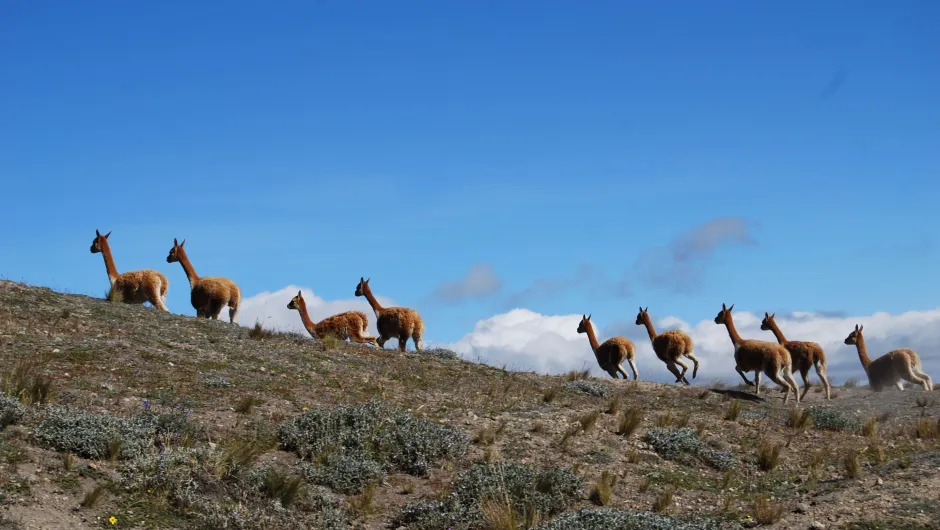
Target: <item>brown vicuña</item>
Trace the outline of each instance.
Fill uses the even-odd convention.
[[[313,338],[322,339],[330,335],[342,340],[349,339],[358,343],[370,343],[378,345],[375,337],[367,336],[367,330],[368,322],[367,315],[361,311],[353,310],[333,315],[315,323],[309,316],[306,304],[301,291],[288,303],[287,308],[299,311],[304,327]]]
[[[635,345],[628,339],[621,336],[612,337],[599,344],[590,320],[592,315],[582,315],[582,319],[577,329],[577,333],[586,333],[600,368],[616,379],[619,372],[625,379],[630,379],[621,365],[625,358],[628,362],[634,375],[634,380],[638,380],[638,373],[635,363]]]
[[[751,339],[745,340],[740,337],[734,325],[732,315],[733,304],[728,308],[723,302],[722,309],[714,319],[715,324],[725,324],[734,348],[735,368],[747,385],[756,386],[756,395],[760,395],[760,380],[761,371],[777,384],[786,389],[784,404],[788,401],[791,389],[798,405],[800,401],[799,389],[792,373],[792,363],[790,355],[786,348],[776,343]],[[755,382],[750,381],[744,373],[749,371],[755,371]],[[783,371],[783,377],[778,376]]]
[[[875,360],[869,358],[862,331],[864,327],[856,324],[855,330],[848,335],[844,341],[846,345],[855,345],[861,362],[869,379],[869,385],[873,391],[878,392],[895,384],[900,390],[904,390],[902,379],[915,384],[920,384],[928,391],[933,391],[932,380],[922,369],[921,361],[918,355],[914,350],[907,348],[902,348],[891,350]]]
[[[133,304],[142,304],[149,301],[153,307],[169,312],[165,304],[169,282],[165,275],[155,270],[147,269],[126,272],[122,274],[118,274],[108,241],[111,231],[103,236],[96,228],[96,236],[90,248],[91,253],[101,253],[103,256],[110,284],[108,299],[112,301]]]
[[[223,307],[228,306],[231,323],[236,323],[238,310],[241,298],[240,288],[230,279],[222,277],[200,277],[189,260],[184,247],[186,240],[179,244],[174,237],[173,245],[166,259],[167,263],[179,262],[188,278],[191,289],[191,303],[197,314],[197,318],[209,318],[218,320]]]
[[[411,337],[417,351],[421,351],[421,340],[424,330],[424,323],[419,314],[413,309],[401,307],[393,307],[385,308],[381,306],[373,294],[369,285],[370,279],[361,278],[355,291],[355,296],[365,296],[377,317],[376,323],[379,336],[376,343],[383,348],[386,341],[391,338],[397,338],[399,342],[399,350],[403,352],[406,350],[406,341]]]
[[[804,399],[811,386],[807,378],[810,367],[813,366],[824,386],[827,400],[831,400],[831,387],[826,375],[826,358],[822,348],[817,342],[803,341],[793,341],[787,340],[774,319],[775,315],[765,312],[765,316],[761,323],[760,329],[766,331],[772,331],[778,342],[786,348],[790,354],[793,370],[798,370],[805,385],[800,399]]]
[[[670,330],[657,334],[646,309],[640,307],[636,320],[636,325],[644,325],[651,340],[654,352],[660,360],[664,362],[671,373],[677,377],[676,382],[681,382],[691,385],[685,376],[689,366],[680,359],[683,355],[694,362],[693,379],[695,379],[699,365],[699,361],[693,353],[694,343],[690,336],[681,330]],[[676,364],[682,368],[681,374],[677,369]]]

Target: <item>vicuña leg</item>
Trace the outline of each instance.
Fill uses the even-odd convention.
[[[619,379],[618,372],[618,368],[614,367],[605,370],[611,377],[615,379]],[[626,374],[623,374],[625,379],[627,378]]]
[[[638,371],[636,367],[634,359],[628,359],[628,363],[630,367],[633,374],[634,380],[638,380]],[[622,366],[621,365],[621,370],[623,370]]]
[[[931,386],[927,379],[923,378],[916,374],[914,366],[909,365],[905,365],[900,374],[903,379],[908,381],[914,384],[919,384],[923,386],[926,391],[931,390]]]
[[[677,358],[674,363],[682,368],[680,376],[676,382],[682,382],[687,385],[691,385],[686,378],[685,375],[688,370],[688,365],[683,362],[682,360]]]
[[[815,369],[817,373],[825,388],[827,402],[831,399],[830,396],[830,390],[831,386],[827,378],[825,366],[821,362],[817,361],[815,365]]]
[[[807,394],[811,386],[807,378],[808,374],[808,367],[804,367],[799,370],[804,386],[801,397],[801,399],[805,399],[805,395]]]
[[[697,371],[699,367],[699,361],[695,355],[691,352],[690,352],[684,355],[694,363],[693,370],[693,379],[695,379],[697,375]]]
[[[398,338],[399,342],[399,351],[401,352],[405,352],[406,350],[406,343],[408,338],[408,334],[400,334]]]
[[[164,311],[169,312],[169,311],[163,300],[160,295],[160,283],[159,279],[156,284],[149,286],[147,292],[149,301],[155,306],[159,309]]]
[[[238,311],[238,307],[237,305],[233,305],[229,304],[229,310],[230,322],[234,324],[236,323]]]
[[[666,364],[667,368],[676,378],[676,383],[682,382],[683,377],[674,363],[670,362]]]
[[[931,377],[923,371],[921,366],[913,366],[912,369],[915,375],[916,375],[927,381],[927,385],[925,388],[930,391],[934,390]]]
[[[761,379],[761,371],[759,370],[755,370],[754,381],[755,390],[755,394],[758,396],[760,395]]]
[[[421,339],[422,339],[421,335],[418,331],[414,331],[411,336],[415,347],[416,351],[421,351],[422,349]]]
[[[736,366],[735,368],[736,370],[740,375],[746,384],[750,386],[754,386],[754,383],[747,378],[744,371],[739,367],[741,366]]]

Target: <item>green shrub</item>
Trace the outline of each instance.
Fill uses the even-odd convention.
[[[659,455],[669,460],[680,460],[689,454],[696,457],[711,467],[721,471],[737,468],[738,462],[735,456],[725,451],[720,451],[710,447],[701,440],[694,429],[684,427],[680,428],[655,427],[648,430],[645,439]]]
[[[604,397],[608,395],[609,391],[608,387],[604,384],[600,382],[591,380],[584,380],[583,379],[569,382],[565,384],[565,388],[572,391],[586,395],[597,397]]]
[[[94,413],[72,408],[50,405],[43,410],[43,419],[36,427],[34,436],[40,444],[61,451],[66,451],[90,459],[100,459],[109,457],[109,443],[120,441],[120,458],[124,459],[138,457],[151,445],[157,430],[152,420],[137,418],[126,419],[103,413]]]
[[[383,479],[386,473],[381,465],[363,454],[330,454],[321,465],[305,465],[305,475],[307,480],[312,483],[330,487],[336,492],[346,494],[354,494],[361,493],[367,485]]]
[[[26,414],[26,408],[16,399],[0,392],[0,429],[17,422]]]
[[[481,502],[487,500],[502,501],[507,498],[516,514],[524,515],[534,511],[541,517],[552,516],[565,510],[584,495],[584,485],[580,478],[567,470],[553,468],[541,470],[522,464],[490,463],[477,463],[456,477],[453,491],[445,497],[434,499],[424,499],[411,503],[404,508],[392,523],[393,527],[403,526],[417,530],[435,530],[441,528],[463,529],[479,527],[483,520],[479,507]]]
[[[716,522],[704,521],[686,521],[660,514],[622,509],[609,508],[591,509],[583,508],[579,510],[562,515],[537,528],[540,530],[591,530],[604,528],[614,530],[712,530],[740,528],[739,525],[728,526],[728,523],[720,524]]]
[[[422,349],[419,353],[424,355],[428,355],[436,357],[447,360],[457,359],[458,355],[455,351],[444,348],[435,347],[437,348]]]
[[[374,398],[368,404],[312,409],[280,424],[277,435],[283,449],[295,452],[302,458],[310,458],[341,451],[359,454],[379,464],[386,471],[396,470],[417,476],[426,476],[432,463],[441,458],[452,458],[464,455],[470,444],[470,438],[462,431],[419,418],[391,406]]]
[[[854,418],[849,417],[834,409],[814,406],[807,409],[812,421],[814,427],[826,430],[856,430],[861,428],[861,422]]]

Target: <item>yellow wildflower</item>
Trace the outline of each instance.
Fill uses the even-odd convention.
[[[112,515],[109,519],[109,521],[111,525],[115,525],[117,523],[117,519],[116,517]]]

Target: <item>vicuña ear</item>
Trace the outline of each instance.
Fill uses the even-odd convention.
[[[734,304],[732,304],[728,309],[729,312],[733,310]]]
[[[111,232],[110,230],[108,233],[104,235],[105,240],[106,238],[107,240],[111,233]]]
[[[765,319],[769,319],[769,315],[765,310]]]
[[[100,237],[101,235],[98,229],[96,229],[96,236]]]
[[[179,246],[182,248],[185,244],[186,242],[185,238],[180,244]]]
[[[179,246],[179,244],[176,237],[175,239],[174,237],[174,246]]]
[[[648,306],[642,311],[647,312],[648,310]]]
[[[592,315],[593,314],[589,314],[587,318],[589,320],[591,319]]]
[[[302,294],[300,290],[299,289],[298,294],[297,296],[301,296]]]
[[[861,332],[863,329],[863,325],[859,327],[858,331]]]

